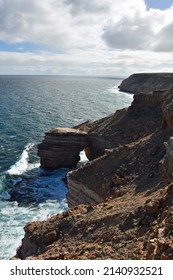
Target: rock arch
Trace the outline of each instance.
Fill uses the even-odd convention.
[[[75,166],[78,162],[80,158],[79,154],[88,144],[88,134],[85,132],[78,129],[66,128],[55,128],[45,133],[45,136],[41,144],[38,145],[38,155],[41,159],[41,166],[46,169],[56,169],[62,167],[67,167],[71,168]]]

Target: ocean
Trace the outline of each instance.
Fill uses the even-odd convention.
[[[0,76],[0,239],[1,243],[0,252],[0,259],[8,259],[13,256],[20,245],[24,234],[23,228],[27,222],[46,219],[53,215],[61,212],[68,208],[66,199],[67,187],[65,177],[69,169],[63,168],[52,171],[43,170],[40,166],[39,159],[37,156],[37,146],[42,140],[46,131],[56,127],[70,127],[88,120],[99,119],[122,108],[129,106],[132,102],[133,96],[126,93],[119,92],[118,87],[122,80],[114,78],[101,78],[56,76]],[[85,161],[85,154],[81,152],[81,161]]]

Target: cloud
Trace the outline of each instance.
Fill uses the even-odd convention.
[[[144,50],[150,47],[150,38],[154,37],[153,36],[153,33],[150,26],[147,24],[145,20],[140,20],[140,23],[135,21],[135,22],[129,18],[125,17],[118,22],[107,27],[103,35],[103,38],[110,47],[118,49],[127,49],[140,50]]]
[[[173,53],[164,53],[159,56],[157,52],[153,53],[144,51],[138,51],[138,52],[127,50],[112,50],[96,48],[91,48],[87,50],[72,49],[60,54],[47,52],[34,53],[12,52],[0,52],[0,74],[11,74],[15,73],[22,74],[36,74],[79,75],[108,76],[126,76],[135,72],[165,72],[163,71],[171,72],[173,65]]]
[[[168,51],[173,51],[173,34],[172,36],[173,19],[172,17],[173,7],[170,7],[169,9],[162,11],[158,9],[150,9],[148,12],[145,7],[136,7],[128,12],[122,12],[118,20],[114,21],[110,21],[105,28],[102,38],[106,42],[109,47],[116,49],[146,50],[163,52]]]
[[[27,42],[32,42],[36,44],[43,44],[59,48],[73,48],[88,47],[92,45],[104,45],[105,43],[110,47],[116,49],[151,50],[165,51],[166,49],[160,38],[168,39],[172,38],[171,25],[173,21],[171,8],[165,11],[155,10],[151,9],[147,12],[144,0],[122,0],[109,0],[105,1],[101,0],[49,0],[45,1],[39,0],[32,0],[28,1],[18,0],[0,0],[0,40],[12,43]],[[167,47],[168,51],[171,48]]]
[[[62,46],[66,48],[71,47],[85,47],[97,42],[101,43],[101,38],[100,34],[107,22],[115,18],[121,17],[122,12],[131,10],[133,12],[134,9],[142,10],[142,7],[145,7],[142,0],[125,1],[111,0],[104,1],[102,0],[94,0],[90,1],[84,0],[49,0],[45,1],[39,0],[35,1],[35,0],[26,1],[20,0],[1,0],[0,19],[0,40],[8,41],[13,43],[25,41],[30,41],[37,43]]]
[[[164,27],[157,35],[157,39],[154,45],[154,51],[169,52],[173,52],[173,32],[172,34],[173,26],[173,22],[171,22],[171,23]]]
[[[49,0],[45,1],[39,0],[35,1],[35,0],[26,1],[20,0],[1,0],[0,19],[0,40],[12,43],[22,42],[26,42],[26,41],[54,46],[67,48],[76,47],[83,47],[92,44],[94,38],[98,37],[98,31],[99,27],[98,21],[95,15],[89,17],[87,14],[83,15],[81,13],[74,16],[71,8],[71,4],[64,0]],[[86,1],[82,1],[86,3],[83,7],[84,11],[88,6],[89,15],[91,11],[90,6]]]
[[[149,70],[156,71],[170,70],[173,65],[171,61],[173,49],[173,37],[172,33],[173,23],[172,13],[173,7],[163,11],[154,9],[147,10],[145,3],[143,0],[78,0],[32,0],[28,1],[20,0],[0,0],[0,41],[9,46],[6,50],[0,43],[0,73],[11,73],[15,71],[18,73],[31,73],[82,74],[108,75],[129,74],[133,72]]]
[[[109,9],[109,3],[104,2],[106,1],[99,0],[101,1],[95,0],[95,1],[77,0],[64,0],[64,4],[66,4],[70,6],[70,11],[73,15],[77,15],[81,13],[84,14],[88,13],[91,14],[98,14],[107,12]]]

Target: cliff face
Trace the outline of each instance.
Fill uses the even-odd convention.
[[[70,208],[81,203],[94,205],[105,201],[106,197],[108,197],[111,193],[111,189],[113,185],[112,181],[113,181],[115,175],[118,168],[122,163],[124,158],[132,151],[126,147],[119,147],[111,150],[107,150],[105,154],[97,159],[96,159],[91,162],[86,164],[80,168],[75,170],[68,173],[67,178],[68,185],[69,189],[67,196],[68,204]]]
[[[68,173],[68,181],[69,191],[67,196],[70,207],[83,203],[94,204],[105,201],[106,198],[110,196],[114,188],[121,187],[127,185],[134,185],[138,188],[152,187],[155,184],[162,181],[162,177],[160,172],[161,164],[160,162],[164,156],[165,152],[164,142],[168,140],[171,133],[172,121],[171,101],[173,97],[173,90],[162,92],[155,91],[151,94],[147,94],[135,95],[132,105],[128,108],[117,112],[101,120],[89,124],[88,128],[81,126],[80,129],[87,129],[91,144],[87,148],[87,156],[92,159],[96,156],[94,160],[80,168]]]
[[[76,127],[87,133],[87,141],[85,148],[91,161],[75,170],[70,171],[67,178],[69,190],[68,195],[69,206],[73,208],[61,214],[54,216],[46,221],[27,224],[25,228],[25,236],[15,258],[20,259],[173,259],[173,164],[172,140],[173,126],[173,89],[162,91],[156,91],[147,94],[135,95],[131,106],[107,117],[97,121],[87,122]]]
[[[126,92],[137,94],[144,93],[148,93],[156,89],[164,89],[162,90],[169,89],[173,84],[173,73],[137,73],[139,74],[134,74],[123,80],[119,87],[120,90]]]

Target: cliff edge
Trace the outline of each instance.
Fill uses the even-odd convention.
[[[151,92],[156,89],[161,90],[169,89],[173,84],[173,73],[136,73],[138,74],[133,74],[126,79],[125,78],[119,86],[120,91],[122,91],[132,93],[134,94],[147,93]]]

